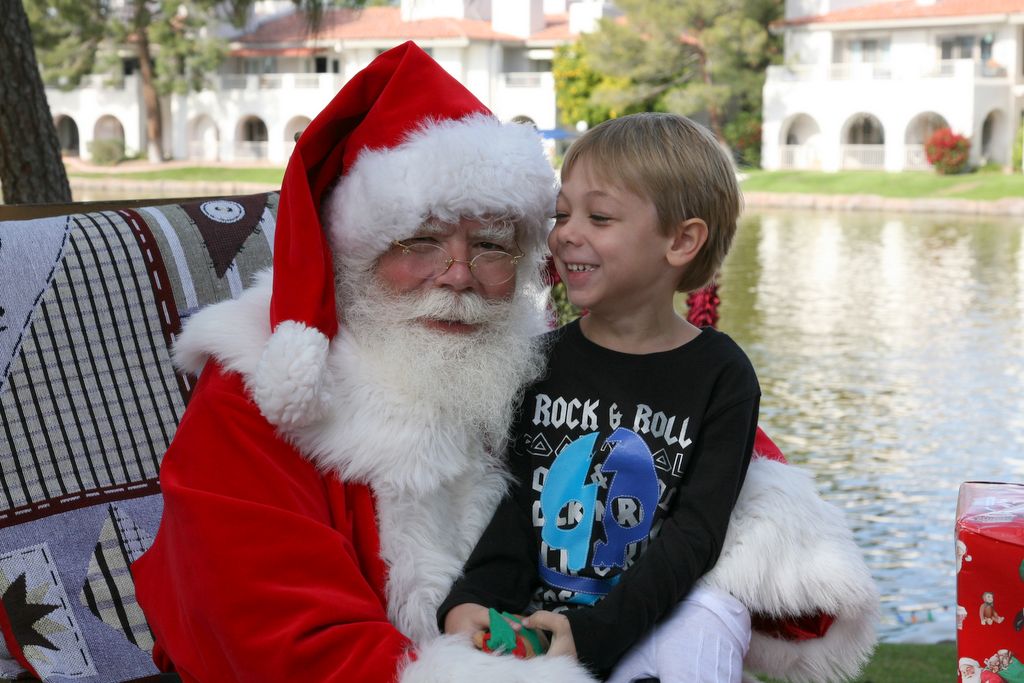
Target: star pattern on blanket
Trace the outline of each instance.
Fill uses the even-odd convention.
[[[35,626],[53,611],[57,610],[60,606],[34,601],[29,596],[26,574],[22,573],[14,579],[6,589],[0,599],[11,623],[12,630],[16,641],[21,644],[22,648],[33,645],[42,648],[56,651],[59,649]]]

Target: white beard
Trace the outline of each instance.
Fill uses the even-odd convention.
[[[323,467],[335,469],[343,480],[369,483],[375,494],[382,558],[388,566],[387,608],[390,621],[419,644],[438,636],[435,614],[491,516],[508,482],[502,459],[510,425],[523,388],[543,370],[543,355],[536,340],[539,300],[520,292],[510,301],[490,303],[477,296],[435,290],[429,294],[396,295],[383,288],[371,275],[342,277],[339,300],[342,323],[336,370],[338,380],[335,417],[330,427],[317,431],[313,441],[298,441]],[[471,322],[479,328],[466,335],[426,328],[420,321],[423,317]]]
[[[481,439],[491,453],[502,454],[514,411],[525,386],[541,374],[544,359],[535,336],[537,310],[529,295],[521,291],[510,300],[489,301],[477,295],[433,288],[422,293],[396,294],[389,292],[371,273],[342,278],[341,303],[344,323],[356,344],[366,377],[394,396],[396,402],[415,405],[432,405],[444,427]],[[422,319],[452,320],[477,325],[477,330],[467,333],[444,332],[422,325]]]

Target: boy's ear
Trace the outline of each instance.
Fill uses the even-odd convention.
[[[666,253],[666,258],[672,266],[683,266],[693,260],[707,242],[708,236],[708,226],[701,218],[693,218],[682,221],[674,227],[671,234],[672,240]]]

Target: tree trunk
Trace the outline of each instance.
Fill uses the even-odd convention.
[[[709,104],[708,108],[709,122],[711,130],[716,138],[723,147],[728,147],[722,131],[721,118],[721,114],[718,108],[715,104]],[[708,62],[707,54],[702,45],[698,48],[699,52],[699,63],[703,82],[707,87],[713,84]]]
[[[35,57],[28,20],[21,0],[0,0],[0,11],[5,16],[0,22],[0,90],[0,183],[5,204],[70,202],[71,192],[61,156],[60,145]]]
[[[155,85],[155,77],[151,52],[146,30],[149,22],[147,13],[143,21],[144,2],[138,2],[139,14],[136,19],[136,33],[137,47],[140,65],[143,100],[146,112],[147,148],[148,160],[152,163],[160,163],[164,162],[162,131],[162,116],[160,100]]]

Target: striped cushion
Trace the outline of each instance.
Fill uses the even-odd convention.
[[[200,202],[0,223],[0,569],[0,680],[26,672],[46,681],[117,682],[144,678],[157,672],[150,659],[152,636],[137,603],[128,565],[150,545],[160,518],[158,467],[185,407],[194,379],[173,369],[168,351],[184,320],[203,305],[239,295],[255,273],[270,265],[277,194],[264,194]]]

